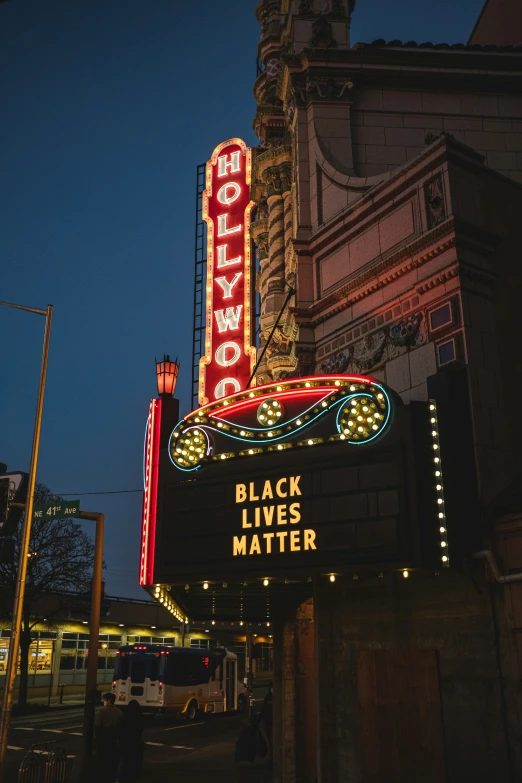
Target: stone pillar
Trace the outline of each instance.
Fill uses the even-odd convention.
[[[278,158],[277,165],[269,165],[262,168],[262,177],[266,185],[266,192],[268,240],[268,256],[260,260],[260,269],[257,285],[261,298],[260,327],[260,352],[270,337],[272,329],[279,318],[289,290],[294,281],[295,266],[291,243],[293,228],[292,170],[286,149],[273,153]],[[290,312],[291,301],[282,315],[277,328],[273,335],[257,374],[257,384],[269,382],[292,374],[296,365],[294,347],[296,332],[293,317]],[[292,258],[289,266],[288,256]],[[286,273],[290,271],[290,280]]]
[[[313,598],[299,607],[297,614],[296,629],[295,696],[296,778],[299,783],[316,783],[317,777],[317,719],[315,657],[314,610]]]
[[[274,783],[296,783],[295,708],[296,710],[295,693],[296,626],[294,622],[286,622],[280,621],[275,623],[274,635],[273,704],[273,777]]]

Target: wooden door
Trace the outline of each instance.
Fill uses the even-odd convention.
[[[409,652],[398,650],[370,650],[357,652],[358,695],[360,715],[360,748],[363,783],[442,783],[446,782],[443,733],[436,651],[430,650],[421,650]]]

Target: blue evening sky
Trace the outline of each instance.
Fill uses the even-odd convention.
[[[255,108],[252,96],[259,30],[254,14],[255,0],[7,0],[0,8],[0,299],[43,308],[50,302],[55,306],[38,478],[57,493],[81,493],[141,488],[144,426],[149,400],[155,393],[155,357],[167,352],[181,359],[179,390],[183,412],[189,411],[192,337],[195,169],[220,141],[236,135],[256,145],[251,127]],[[0,458],[11,469],[28,470],[44,323],[41,317],[0,307],[1,358],[0,383]],[[358,0],[352,24],[352,42],[381,38],[441,42],[466,42],[483,0],[440,0],[432,5],[412,0]],[[106,512],[106,581],[108,594],[146,597],[137,583],[141,494],[82,496],[82,509]]]

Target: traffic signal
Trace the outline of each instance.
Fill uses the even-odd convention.
[[[0,530],[7,521],[9,506],[10,483],[10,479],[8,477],[0,478]]]
[[[12,536],[15,532],[23,512],[23,508],[13,507],[14,503],[20,504],[25,503],[26,497],[28,474],[20,471],[16,472],[5,472],[0,472],[0,537]],[[2,463],[0,463],[0,467],[7,467]]]

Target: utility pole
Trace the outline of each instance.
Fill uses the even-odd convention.
[[[90,621],[89,632],[89,648],[87,666],[83,734],[83,765],[87,764],[87,760],[92,754],[93,748],[95,712],[97,699],[98,650],[102,584],[104,525],[104,514],[96,512],[80,512],[79,518],[96,521],[94,566],[93,571]]]
[[[8,739],[15,681],[16,677],[21,632],[22,612],[25,594],[25,588],[32,524],[34,497],[39,449],[44,398],[50,339],[53,306],[48,304],[47,310],[43,310],[0,301],[1,305],[42,315],[46,318],[37,405],[35,419],[25,516],[14,604],[10,644],[0,720],[0,783],[4,775],[5,768],[4,762]]]

